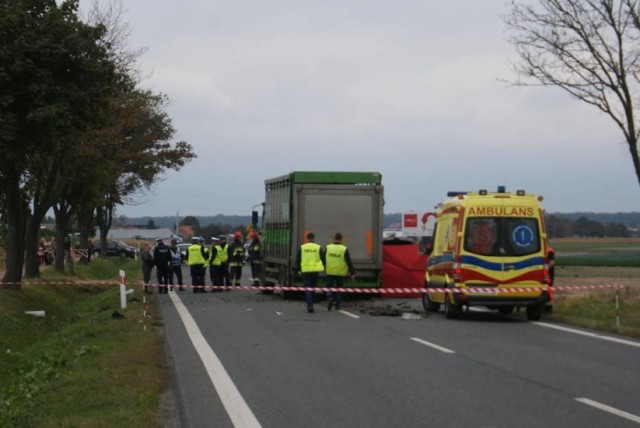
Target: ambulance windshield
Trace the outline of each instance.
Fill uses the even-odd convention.
[[[466,223],[464,242],[464,249],[468,252],[480,255],[488,256],[513,257],[529,255],[540,251],[540,245],[538,221],[534,218],[510,217],[469,217]]]

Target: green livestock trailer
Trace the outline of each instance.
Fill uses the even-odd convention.
[[[289,174],[266,180],[261,227],[263,267],[261,277],[261,285],[302,286],[302,281],[294,266],[297,250],[304,243],[308,232],[316,233],[316,243],[323,246],[331,242],[336,231],[342,233],[353,262],[357,279],[345,282],[345,287],[380,288],[382,261],[383,191],[380,172],[322,172],[296,171]],[[257,212],[252,217],[257,219]]]

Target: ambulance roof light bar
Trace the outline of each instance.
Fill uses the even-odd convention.
[[[458,196],[465,195],[469,192],[461,191],[451,191],[447,192],[447,197],[454,197]]]

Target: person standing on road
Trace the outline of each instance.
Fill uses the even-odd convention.
[[[312,231],[306,234],[306,242],[300,246],[297,253],[295,266],[298,272],[300,272],[305,289],[304,293],[307,306],[307,310],[310,314],[314,312],[313,304],[314,296],[314,292],[307,289],[316,287],[318,282],[320,272],[324,271],[324,253],[321,246],[315,242],[315,235]]]
[[[219,244],[219,239],[216,237],[211,237],[212,244],[209,253],[209,257],[207,261],[206,265],[209,269],[209,272],[212,285],[212,292],[220,291],[215,287],[222,285],[218,282],[220,281],[218,277],[219,275],[220,258],[218,256],[216,246]],[[216,257],[218,257],[217,264],[218,265],[214,265],[214,261],[216,261]]]
[[[220,270],[221,274],[221,278],[224,282],[224,286],[229,287],[231,283],[229,275],[229,255],[228,251],[229,245],[227,242],[227,236],[222,234],[219,238],[221,243],[219,245],[221,250],[220,252],[221,262],[221,266]],[[221,281],[220,285],[223,285]]]
[[[253,231],[251,234],[252,241],[249,247],[248,252],[248,256],[250,263],[252,279],[254,286],[260,286],[260,280],[262,264],[261,249],[261,245],[259,236],[257,232]]]
[[[183,284],[182,267],[183,257],[177,245],[177,240],[173,239],[172,238],[170,250],[171,254],[171,265],[169,275],[169,284],[173,287],[173,280],[174,274],[176,277],[180,292],[185,290]]]
[[[229,269],[230,279],[233,285],[237,287],[241,286],[242,266],[243,268],[245,254],[242,239],[242,233],[237,230],[234,234],[234,240],[228,249]]]
[[[203,245],[200,245],[200,239],[197,237],[192,237],[192,245],[188,247],[186,260],[188,265],[190,266],[190,272],[192,280],[193,292],[194,293],[204,292],[204,285],[205,281],[204,276],[204,267],[207,257],[207,253]]]
[[[326,281],[326,285],[329,289],[334,287],[339,288],[343,287],[345,277],[349,275],[351,279],[355,279],[355,273],[348,249],[343,243],[343,235],[339,232],[334,235],[333,243],[327,245],[325,251]],[[330,312],[335,304],[336,310],[340,309],[342,294],[341,292],[328,292],[328,309]]]
[[[156,247],[154,249],[153,255],[155,263],[157,278],[159,286],[159,294],[164,294],[168,293],[169,275],[171,267],[171,252],[168,246],[165,245],[162,238],[158,238]]]
[[[150,244],[147,242],[143,242],[140,254],[141,260],[141,264],[143,275],[143,291],[148,294],[150,294],[149,287],[149,282],[150,284],[152,270],[155,265],[152,253],[151,254]]]

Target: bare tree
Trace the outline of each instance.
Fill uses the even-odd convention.
[[[539,0],[535,6],[512,0],[510,10],[504,18],[510,32],[509,41],[516,49],[520,61],[513,65],[519,79],[513,84],[521,86],[552,86],[561,88],[574,98],[596,107],[609,116],[622,131],[630,152],[637,178],[640,185],[640,159],[638,155],[639,124],[637,114],[640,77],[640,21],[638,15],[640,0]]]

